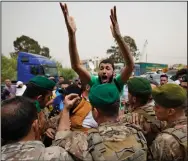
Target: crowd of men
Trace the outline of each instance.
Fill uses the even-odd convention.
[[[176,84],[167,83],[165,75],[161,76],[161,84],[159,85],[154,82],[141,77],[131,77],[134,66],[134,62],[128,47],[121,36],[117,19],[116,7],[112,8],[110,17],[112,24],[111,28],[112,34],[120,48],[123,57],[126,63],[125,67],[120,74],[115,75],[114,70],[114,65],[112,60],[106,59],[100,62],[99,67],[98,77],[92,75],[81,66],[76,43],[76,26],[73,18],[69,16],[67,5],[60,4],[64,16],[69,38],[69,50],[71,63],[72,67],[80,77],[72,83],[71,83],[60,77],[58,83],[56,84],[53,77],[36,76],[29,81],[26,88],[21,96],[13,96],[2,102],[1,113],[1,137],[2,145],[1,154],[2,160],[68,160],[72,161],[79,160],[103,161],[107,160],[126,161],[183,161],[187,160],[187,119],[186,115],[187,103],[187,72],[178,77],[180,85]],[[122,105],[121,98],[126,85],[128,92],[128,101]]]

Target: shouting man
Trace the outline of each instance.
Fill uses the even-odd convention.
[[[113,60],[107,59],[102,61],[99,65],[99,70],[98,77],[93,76],[80,65],[80,60],[77,48],[76,39],[76,25],[73,17],[69,16],[68,8],[66,4],[64,4],[64,5],[60,3],[60,5],[64,15],[65,21],[67,27],[69,39],[69,51],[70,55],[71,65],[74,70],[79,76],[79,77],[84,84],[89,84],[90,86],[97,85],[105,83],[114,83],[120,92],[122,91],[124,83],[126,83],[130,76],[131,76],[134,66],[134,64],[133,59],[129,50],[121,35],[117,19],[116,12],[116,7],[114,7],[111,11],[110,19],[112,24],[111,27],[112,34],[119,46],[120,50],[123,55],[124,59],[126,63],[126,66],[121,73],[121,75],[117,75],[114,79],[113,77],[114,73],[114,65],[112,61]]]

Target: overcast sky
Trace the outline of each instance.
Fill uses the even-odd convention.
[[[115,4],[117,7],[117,12],[120,28],[122,35],[128,35],[135,39],[138,48],[141,52],[146,38],[148,42],[146,49],[148,56],[148,62],[165,63],[171,64],[180,63],[187,64],[187,2],[69,2],[68,5],[70,15],[74,17],[77,25],[77,42],[80,58],[83,59],[89,58],[95,56],[103,57],[106,55],[106,51],[114,42],[110,29],[110,10]],[[26,35],[38,41],[40,45],[49,47],[52,56],[63,64],[63,66],[70,66],[70,62],[68,48],[68,37],[63,15],[58,2],[2,2],[2,53],[7,55],[14,50],[13,45],[14,40],[22,35]]]

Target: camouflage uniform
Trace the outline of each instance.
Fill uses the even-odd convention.
[[[166,122],[164,122],[157,120],[155,113],[154,109],[153,111],[153,106],[154,106],[153,102],[150,102],[143,106],[137,108],[131,113],[129,113],[125,114],[123,119],[121,120],[124,122],[130,122],[132,118],[132,113],[138,113],[138,114],[143,116],[143,120],[141,121],[142,120],[138,121],[141,123],[140,125],[143,131],[147,141],[148,146],[150,146],[152,142],[155,138],[159,132],[160,132],[165,128],[166,124]],[[147,126],[147,129],[143,128]],[[141,119],[141,117],[138,118]]]
[[[177,121],[170,123],[172,124],[167,125],[167,128],[160,133],[153,142],[150,148],[149,148],[152,155],[150,156],[149,157],[150,160],[155,161],[183,161],[188,159],[187,156],[187,120],[185,116],[184,118],[180,119]]]
[[[10,144],[8,144],[2,147],[1,152],[1,160],[64,160],[73,161],[73,159],[68,152],[64,149],[58,146],[58,145],[56,142],[58,140],[61,138],[64,139],[62,138],[66,137],[65,133],[62,133],[62,131],[60,136],[59,131],[56,135],[56,138],[53,145],[51,147],[45,148],[44,144],[40,141],[34,141],[18,142]],[[57,145],[57,146],[53,146],[56,145]]]
[[[141,131],[129,124],[123,124],[119,122],[115,123],[113,123],[108,122],[100,125],[98,129],[91,129],[86,132],[85,133],[76,131],[72,132],[70,131],[65,140],[60,139],[59,142],[55,142],[62,147],[63,147],[78,159],[83,160],[92,160],[96,161],[103,160],[127,160],[132,161],[130,160],[139,161],[146,161],[147,155],[147,148],[146,141]]]

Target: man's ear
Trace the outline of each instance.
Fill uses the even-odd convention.
[[[175,109],[171,108],[168,110],[168,115],[172,116],[173,115],[176,113]]]
[[[44,96],[40,95],[38,96],[36,97],[38,98],[36,98],[38,102],[41,102],[43,98],[42,97]]]
[[[136,97],[133,96],[132,99],[132,100],[135,105],[136,101]]]
[[[95,108],[94,107],[92,113],[95,120],[99,117],[99,113],[97,109]]]
[[[41,138],[40,133],[39,122],[37,118],[36,121],[35,119],[32,125],[32,128],[35,134],[35,140],[40,140]]]

